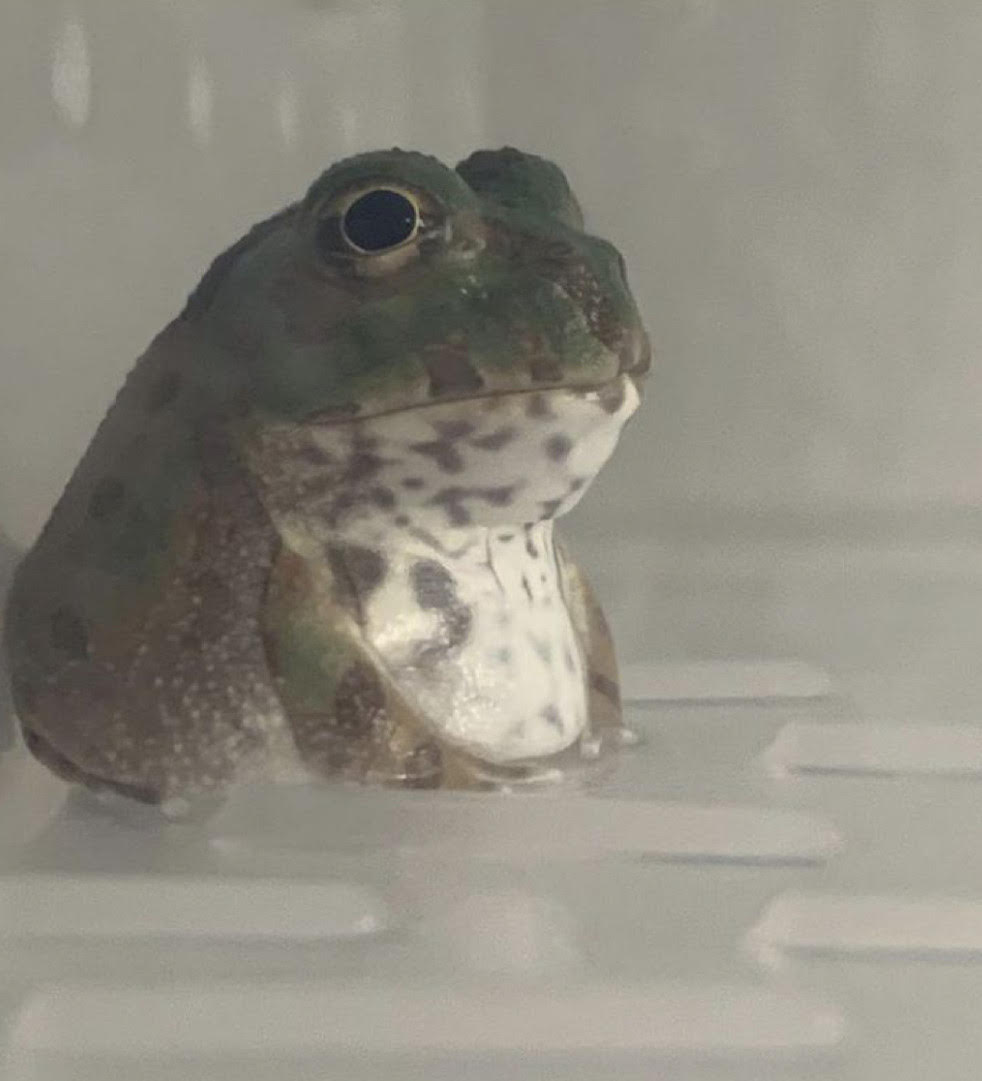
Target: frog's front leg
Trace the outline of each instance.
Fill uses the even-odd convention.
[[[264,628],[267,655],[278,693],[289,722],[300,759],[309,770],[320,775],[417,788],[481,789],[538,780],[539,769],[526,764],[496,764],[483,762],[441,738],[399,690],[361,631],[356,610],[342,602],[345,590],[326,566],[311,563],[284,547],[273,569],[266,598]]]

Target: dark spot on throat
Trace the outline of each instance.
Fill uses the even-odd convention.
[[[458,473],[464,470],[464,461],[459,451],[452,443],[443,441],[430,441],[411,445],[410,449],[419,454],[432,458],[441,470],[448,473]]]
[[[540,715],[550,726],[555,728],[562,733],[563,730],[563,723],[558,709],[553,703],[540,710]]]
[[[572,441],[568,436],[562,433],[556,433],[548,438],[545,444],[546,455],[552,460],[557,462],[561,462],[565,460],[569,454],[572,448]]]
[[[474,425],[470,421],[462,420],[435,422],[433,426],[443,440],[451,441],[461,439],[471,434],[474,430]]]
[[[457,596],[456,582],[446,568],[434,560],[420,560],[411,567],[410,575],[411,583],[417,602],[423,610],[439,611],[442,616],[443,637],[439,641],[423,644],[417,652],[417,661],[425,663],[437,658],[448,650],[462,644],[469,636],[473,621],[473,614],[468,606],[460,602]]]
[[[412,586],[417,602],[423,610],[448,609],[457,602],[456,583],[446,568],[434,560],[421,560],[414,564],[410,572]]]
[[[390,510],[396,506],[396,498],[394,494],[391,490],[381,486],[370,489],[369,496],[374,505],[383,510]]]
[[[372,478],[379,472],[384,463],[382,459],[370,452],[359,451],[354,454],[349,461],[345,473],[345,481],[356,482]]]
[[[598,401],[602,409],[609,414],[614,414],[621,408],[625,399],[625,387],[622,379],[616,379],[605,384],[598,392]]]
[[[552,647],[550,642],[546,640],[540,639],[533,635],[529,635],[529,641],[531,646],[537,657],[545,664],[550,664],[552,660]]]
[[[552,415],[550,404],[546,396],[541,393],[530,395],[530,397],[526,405],[526,414],[531,418],[541,419],[550,418]]]
[[[473,518],[471,511],[464,505],[464,501],[470,499],[483,501],[493,506],[504,507],[510,505],[514,500],[515,485],[488,488],[478,487],[452,487],[441,489],[428,501],[433,505],[441,505],[445,508],[450,524],[456,526],[471,524]]]
[[[500,450],[514,439],[516,434],[515,429],[511,427],[505,427],[486,435],[475,438],[470,441],[471,445],[480,449],[492,451]]]

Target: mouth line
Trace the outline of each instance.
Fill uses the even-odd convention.
[[[472,394],[422,402],[406,407],[394,407],[369,413],[349,414],[325,416],[326,410],[316,411],[302,418],[300,424],[333,428],[398,414],[404,414],[444,406],[468,404],[500,399],[519,398],[563,392],[579,395],[602,392],[612,388],[623,381],[630,379],[637,385],[647,374],[646,370],[637,373],[629,371],[622,371],[600,383],[579,385],[559,384],[545,385],[538,387],[496,391],[480,394]]]

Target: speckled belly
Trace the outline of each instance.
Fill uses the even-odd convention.
[[[462,537],[458,531],[453,550],[387,551],[389,575],[365,608],[365,633],[397,685],[435,732],[487,760],[500,761],[553,754],[570,745],[583,731],[588,716],[583,666],[561,590],[552,539],[551,520],[524,527],[474,530]]]

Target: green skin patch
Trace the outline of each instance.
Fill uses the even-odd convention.
[[[398,501],[424,480],[407,472],[384,485],[372,479],[384,466],[377,436],[355,428],[341,455],[315,434],[333,426],[455,402],[483,409],[489,399],[527,396],[529,417],[549,415],[543,394],[563,390],[595,397],[597,415],[614,414],[648,367],[647,342],[617,249],[583,231],[581,210],[560,168],[540,158],[506,149],[476,152],[454,170],[423,154],[393,150],[358,155],[330,167],[299,201],[256,227],[214,262],[183,310],[141,357],[84,456],[42,534],[15,575],[4,626],[17,707],[34,751],[66,776],[160,795],[224,785],[238,775],[244,746],[258,762],[278,730],[298,736],[293,714],[336,716],[365,735],[386,710],[387,677],[356,619],[339,610],[320,554],[303,553],[321,605],[271,597],[277,564],[290,552],[277,509],[314,507],[333,490],[332,516],[317,528],[340,529],[352,502],[370,500],[384,548],[408,520]],[[433,512],[480,529],[482,512],[500,522],[513,496],[506,483],[468,474],[469,462],[512,436],[485,425],[474,446],[451,446],[474,426],[457,410],[452,424],[406,444],[434,474]],[[373,250],[371,221],[360,224],[369,247],[354,249],[345,234],[345,213],[365,192],[394,192],[379,204],[411,216],[414,228],[398,240],[398,220],[379,233],[399,241]],[[576,624],[585,665],[605,668],[607,684],[617,675],[608,645],[585,624]],[[516,513],[551,516],[586,480],[573,475]],[[454,649],[470,627],[462,600],[437,620]],[[552,469],[577,454],[562,431],[550,427],[534,444],[548,443]]]

